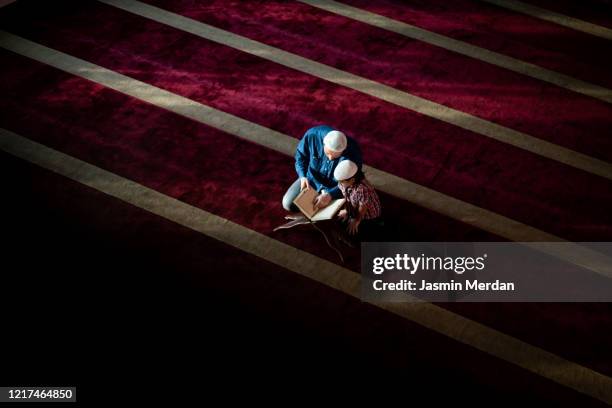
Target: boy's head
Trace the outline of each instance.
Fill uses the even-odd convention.
[[[336,167],[334,171],[334,177],[341,185],[345,186],[349,186],[354,184],[356,180],[356,176],[358,175],[359,171],[358,167],[355,163],[350,160],[341,160]]]

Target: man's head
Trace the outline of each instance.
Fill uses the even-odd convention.
[[[334,171],[334,177],[338,182],[344,186],[351,186],[355,181],[356,176],[359,170],[357,165],[353,162],[349,160],[341,160],[336,167]]]
[[[323,139],[324,147],[324,151],[329,160],[333,160],[341,156],[347,145],[347,139],[344,133],[336,130],[334,130],[327,133]]]

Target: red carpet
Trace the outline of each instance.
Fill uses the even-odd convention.
[[[41,87],[32,92],[19,90],[19,84],[27,84],[31,91],[33,83],[20,77],[7,78],[6,90],[16,86],[18,91],[10,94],[13,102],[5,108],[7,126],[33,139],[170,195],[295,246],[308,250],[333,262],[338,262],[337,256],[324,245],[316,231],[286,232],[271,233],[284,214],[277,202],[292,179],[292,163],[286,156],[236,138],[86,81],[16,56],[3,53],[23,75],[36,79]],[[546,306],[531,304],[505,306],[501,304],[488,305],[484,311],[480,305],[448,304],[444,306],[481,321],[564,355],[568,352],[573,358],[612,372],[609,362],[596,359],[602,346],[610,340],[608,330],[589,318],[593,310],[605,312],[609,307],[601,305],[566,305]],[[453,239],[500,240],[495,237],[388,196],[383,196],[385,212],[394,221],[401,240]],[[224,158],[230,155],[245,161],[250,156],[266,158],[246,168],[226,167]],[[582,340],[578,349],[573,341],[560,342],[559,338],[567,336],[568,330],[598,335]],[[359,272],[359,258],[353,255],[348,265],[353,271]],[[544,323],[548,326],[546,336],[532,329]],[[560,310],[577,318],[568,320],[558,318]],[[412,226],[418,226],[430,232],[420,235]],[[58,83],[59,87],[49,87],[48,83]],[[277,172],[277,168],[286,168],[285,173]],[[586,341],[593,343],[591,347],[584,347]]]
[[[320,123],[333,123],[356,137],[363,147],[366,163],[453,196],[572,240],[581,241],[610,239],[611,231],[604,227],[612,222],[612,214],[609,210],[612,193],[605,181],[456,127],[413,113],[401,108],[239,52],[100,4],[86,15],[102,18],[113,26],[104,29],[79,17],[79,27],[72,29],[74,19],[59,20],[53,30],[37,28],[26,37],[79,57],[293,136],[300,137],[310,125]],[[123,32],[130,37],[129,41],[113,40],[113,34]],[[46,26],[52,22],[46,14],[39,24]],[[229,65],[235,68],[235,75],[226,76]],[[15,33],[22,33],[28,26],[15,27]],[[385,138],[383,147],[379,144],[381,136]]]
[[[299,3],[255,2],[241,3],[235,1],[233,7],[223,0],[206,6],[194,6],[191,1],[159,1],[148,2],[201,21],[341,69],[391,86],[448,106],[565,146],[598,157],[611,151],[612,144],[609,139],[606,124],[612,112],[611,106],[500,68],[474,60],[440,48],[339,16]],[[585,141],[580,136],[588,131],[589,140]],[[609,44],[601,48],[612,50]],[[610,159],[612,155],[601,157]]]
[[[95,369],[113,372],[115,381],[137,381],[131,373],[141,373],[145,367],[157,377],[164,378],[168,372],[160,372],[161,367],[215,374],[234,365],[249,373],[263,366],[272,371],[268,376],[300,369],[319,370],[325,366],[373,371],[382,366],[403,370],[403,381],[412,380],[411,386],[426,389],[434,383],[444,388],[457,402],[486,401],[503,394],[508,402],[532,401],[547,404],[570,404],[588,407],[601,405],[588,398],[500,360],[466,348],[451,340],[261,260],[100,193],[1,153],[2,175],[20,173],[21,179],[2,178],[7,191],[24,197],[24,202],[11,205],[13,212],[25,218],[7,225],[15,228],[13,259],[17,260],[28,253],[20,245],[43,244],[41,255],[54,256],[66,246],[79,251],[65,261],[63,270],[48,283],[78,281],[81,291],[51,294],[42,290],[36,295],[48,304],[47,313],[60,313],[72,310],[75,302],[89,312],[79,331],[62,333],[44,343],[26,341],[29,347],[42,347],[50,352],[60,350],[73,351],[66,342],[76,335],[83,350],[64,364],[83,373]],[[28,378],[24,372],[25,358],[16,364],[9,360],[16,376]],[[24,284],[27,278],[40,278],[37,273],[26,276],[13,275],[9,283]],[[40,258],[30,258],[26,265],[34,271],[44,265]],[[23,232],[24,219],[26,226],[39,229],[41,234],[34,238]],[[37,378],[56,378],[50,369],[37,372]],[[81,262],[86,262],[89,256],[99,260],[83,271]],[[10,339],[7,346],[24,347],[22,343]],[[87,347],[96,347],[96,353],[89,353]],[[67,206],[65,197],[73,201]],[[65,381],[75,381],[76,375]],[[95,398],[110,398],[106,394]]]
[[[580,5],[570,0],[535,0],[530,3],[536,6],[544,8],[554,12],[563,14],[605,27],[612,28],[612,16],[609,11],[610,2],[606,0],[591,0],[585,3],[589,7],[580,7]]]
[[[612,191],[609,181],[359,93],[99,3],[67,3],[34,11],[24,2],[0,10],[2,29],[297,138],[310,126],[328,122],[359,140],[369,165],[573,241],[610,241],[612,236]],[[412,367],[434,376],[444,371],[443,382],[461,376],[458,386],[485,388],[490,396],[512,391],[513,398],[578,405],[594,402],[573,391],[298,276],[269,263],[2,154],[4,172],[18,202],[29,202],[27,209],[9,202],[11,212],[33,213],[50,224],[42,236],[54,240],[52,230],[65,224],[70,236],[63,245],[90,255],[111,254],[81,285],[98,283],[121,294],[121,304],[143,322],[143,332],[154,336],[153,314],[169,309],[197,319],[197,311],[218,303],[246,328],[229,328],[232,336],[252,339],[250,348],[232,343],[236,361],[265,359],[278,350],[266,342],[274,335],[305,348],[299,338],[310,338],[308,355],[289,355],[301,364],[338,358],[338,365]],[[337,263],[337,258],[312,230],[271,233],[284,215],[279,199],[295,177],[291,158],[0,48],[0,126],[281,241]],[[298,3],[272,2],[169,2],[160,0],[149,3],[406,91],[605,160],[612,160],[612,143],[609,136],[612,105]],[[350,4],[606,86],[610,79],[597,63],[609,63],[610,55],[602,51],[588,60],[586,50],[610,48],[593,37],[484,4],[465,1],[465,21],[451,23],[450,5],[438,2],[398,5],[391,1],[371,3],[349,0]],[[612,376],[610,306],[606,304],[443,304],[448,309],[602,373]],[[384,215],[392,220],[393,239],[408,241],[496,241],[502,238],[383,193]],[[207,310],[215,324],[204,332],[217,347],[223,347],[226,321]],[[174,316],[162,316],[163,325],[185,335],[200,338],[189,319],[174,321]],[[80,294],[73,301],[97,308],[104,300]],[[130,293],[141,287],[144,293],[141,306],[130,304]],[[77,273],[77,260],[87,262],[87,255],[78,255],[62,279]],[[359,273],[358,250],[354,250],[346,266]],[[30,248],[46,247],[46,241],[38,237]],[[185,291],[189,294],[179,305],[169,305]],[[250,337],[259,327],[274,334]],[[56,251],[60,242],[50,244],[45,253]],[[27,233],[13,244],[17,248],[27,240]],[[96,317],[105,320],[105,309],[96,310]],[[456,356],[450,362],[435,350]],[[501,15],[509,24],[492,24]],[[119,318],[120,310],[111,306],[112,316]],[[56,306],[64,312],[74,305]],[[532,26],[549,32],[528,31]],[[555,41],[565,35],[573,41]],[[27,278],[11,277],[21,284]]]
[[[609,87],[612,83],[607,67],[611,63],[612,55],[608,52],[593,52],[594,49],[610,50],[609,41],[526,15],[518,13],[477,0],[458,0],[451,3],[440,0],[425,1],[413,0],[409,2],[386,0],[371,2],[363,0],[350,0],[345,3],[478,46],[587,81]],[[598,13],[593,4],[587,6],[575,7],[592,16],[604,17],[605,13]],[[560,4],[557,0],[547,1],[546,9],[554,10],[552,4]],[[529,3],[536,4],[536,0]]]

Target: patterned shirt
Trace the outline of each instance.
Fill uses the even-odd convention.
[[[379,198],[374,188],[366,179],[362,179],[360,182],[351,186],[345,187],[341,184],[339,184],[340,190],[347,201],[347,210],[350,217],[355,218],[359,216],[359,208],[360,204],[365,207],[365,212],[362,219],[371,219],[379,217],[381,214],[381,206]]]

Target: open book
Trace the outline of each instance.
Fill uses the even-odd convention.
[[[332,200],[328,206],[315,210],[313,202],[318,194],[316,190],[310,187],[309,189],[305,189],[300,192],[293,202],[308,219],[314,222],[331,219],[334,217],[346,201],[344,198],[340,199]]]

